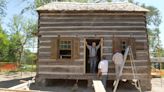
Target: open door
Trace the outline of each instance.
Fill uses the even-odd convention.
[[[87,46],[85,46],[85,73],[90,73],[90,63],[88,62],[89,60],[89,48],[88,50]],[[101,40],[102,39],[90,39],[92,38],[84,40],[87,41],[88,45],[92,46],[92,42],[95,42],[97,47],[97,45],[98,45]],[[98,70],[98,63],[100,62],[101,58],[101,45],[100,47],[97,51],[97,62],[96,73]]]

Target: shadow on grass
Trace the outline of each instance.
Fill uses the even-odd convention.
[[[11,80],[3,81],[0,82],[0,88],[7,88],[18,85],[19,83],[20,85],[20,80],[31,80],[33,78],[31,77],[27,78],[15,79]]]

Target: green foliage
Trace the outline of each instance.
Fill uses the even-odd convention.
[[[9,41],[8,36],[2,28],[0,25],[0,61],[7,61],[8,59],[7,60],[8,54],[8,49]]]
[[[23,72],[36,72],[36,65],[24,64],[22,65],[21,66],[18,70],[18,71]]]
[[[159,26],[161,23],[161,18],[162,18],[159,10],[156,8],[152,6],[145,6],[143,3],[142,7],[146,8],[151,11],[149,13],[148,11],[147,17],[147,21],[148,25],[155,27],[159,27]]]
[[[150,11],[147,13],[147,20],[148,30],[149,40],[149,44],[150,50],[157,53],[158,49],[163,49],[160,47],[162,47],[159,35],[160,34],[160,30],[159,27],[161,23],[162,19],[161,21],[162,18],[159,10],[156,8],[152,6],[145,6],[143,3],[142,7],[146,8]],[[158,56],[155,54],[153,54],[153,56]]]
[[[15,15],[11,21],[8,26],[10,28],[9,32],[11,44],[10,42],[9,47],[9,58],[14,61],[18,63],[22,62],[21,61],[22,55],[24,51],[24,47],[26,44],[31,42],[30,38],[31,39],[33,38],[33,34],[31,33],[36,32],[37,28],[36,22],[29,19],[27,21],[23,16],[19,15]]]
[[[156,7],[152,6],[146,6],[145,4],[141,4],[138,2],[134,2],[134,0],[130,0],[128,1],[137,5],[139,5],[144,8],[148,9],[149,11],[147,14],[146,18],[147,18],[148,35],[149,37],[149,44],[150,50],[154,52],[157,51],[159,50],[157,49],[163,49],[160,47],[162,47],[159,35],[160,34],[160,30],[159,27],[162,21],[161,13],[160,12]],[[153,54],[151,55],[155,56],[157,55]]]
[[[25,64],[35,64],[36,62],[37,57],[36,53],[29,51],[31,50],[25,49],[24,52],[22,62]]]
[[[37,24],[36,20],[31,19],[27,19],[21,15],[14,15],[9,24],[8,25],[9,30],[4,30],[0,24],[0,63],[2,60],[2,62],[6,61],[7,62],[20,62],[21,58],[25,57],[23,56],[24,51],[26,56],[25,56],[27,62],[33,61],[36,60],[36,54],[33,53],[28,51],[28,54],[27,52],[24,48],[26,44],[31,44],[34,38],[33,33],[35,33],[37,30]],[[0,21],[3,14],[4,17],[5,13],[6,5],[7,0],[0,0]],[[23,1],[27,1],[29,0],[25,0]]]

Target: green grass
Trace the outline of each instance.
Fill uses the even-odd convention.
[[[18,70],[18,71],[25,72],[35,72],[36,70],[36,65],[29,65],[25,64],[21,66]]]

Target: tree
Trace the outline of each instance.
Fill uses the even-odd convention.
[[[5,14],[6,4],[6,0],[0,0],[0,17],[4,16],[6,13]]]
[[[23,59],[22,60],[24,64],[30,64],[37,63],[35,61],[37,58],[36,53],[29,51],[31,50],[25,49],[24,52]]]
[[[148,9],[149,10],[150,10],[147,14],[147,23],[148,31],[149,39],[149,43],[150,51],[157,52],[158,52],[159,49],[162,49],[162,46],[159,35],[160,33],[159,25],[160,27],[162,17],[161,16],[160,11],[156,8],[152,6],[145,6],[145,4],[142,4],[141,6]],[[156,56],[156,54],[153,54],[153,56]]]
[[[9,41],[8,36],[2,28],[0,25],[0,61],[8,61],[8,49]]]
[[[30,40],[33,36],[33,34],[32,33],[36,31],[36,29],[37,25],[36,25],[35,21],[28,19],[27,21],[23,16],[19,15],[15,15],[11,21],[10,25],[9,23],[10,32],[9,30],[10,34],[10,39],[12,42],[10,45],[12,49],[10,49],[10,53],[16,55],[14,56],[18,64],[22,63],[21,62],[22,55],[24,51],[24,47],[26,44],[26,43],[30,42]]]
[[[161,44],[160,37],[159,38],[160,31],[159,27],[161,23],[162,18],[160,12],[156,7],[152,6],[146,6],[145,4],[141,4],[138,2],[133,1],[135,0],[127,0],[131,3],[133,3],[149,10],[149,12],[148,12],[146,17],[147,19],[147,25],[149,40],[149,46],[151,51],[156,52],[159,50],[157,49],[163,49]],[[154,55],[155,57],[155,54]]]

